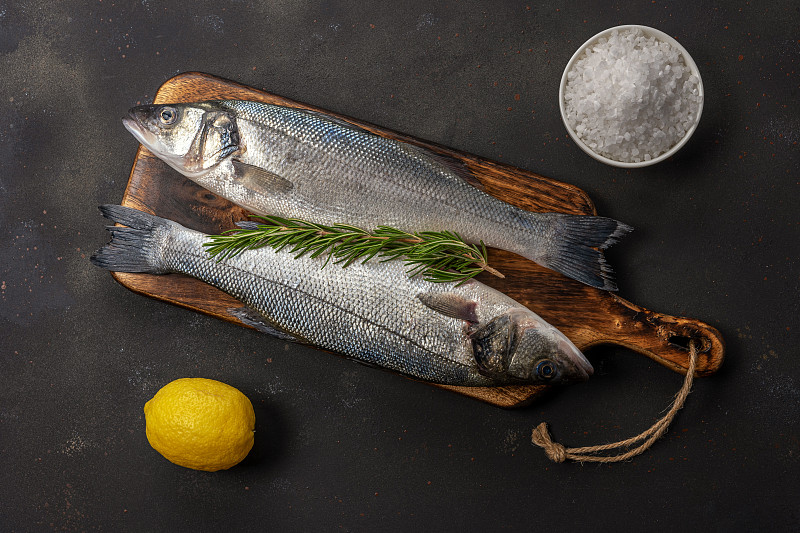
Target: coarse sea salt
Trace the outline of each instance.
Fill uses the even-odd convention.
[[[670,149],[682,139],[695,123],[702,103],[698,78],[686,64],[680,51],[669,43],[647,36],[638,28],[614,30],[607,38],[601,38],[587,47],[568,72],[563,96],[567,122],[579,138],[594,152],[607,158],[624,163],[635,163],[652,160]]]

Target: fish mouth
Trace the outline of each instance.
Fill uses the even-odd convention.
[[[560,350],[573,364],[572,378],[577,380],[584,381],[588,380],[594,371],[593,366],[578,348],[565,336],[562,334],[558,341],[558,346]]]
[[[186,170],[183,158],[168,153],[159,147],[159,136],[147,127],[147,118],[152,112],[153,106],[141,106],[130,109],[127,116],[122,118],[123,125],[137,140],[142,145],[155,155],[164,161],[170,166],[188,177],[192,177]]]
[[[140,114],[139,109],[135,108],[128,111],[128,116],[122,118],[123,125],[140,143],[152,151],[153,146],[155,142],[155,135],[146,128],[142,119],[139,115]]]

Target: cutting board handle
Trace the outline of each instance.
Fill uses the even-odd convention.
[[[699,349],[695,376],[707,376],[717,371],[723,362],[725,347],[723,339],[719,331],[711,326],[696,319],[677,317],[653,312],[638,306],[615,295],[616,330],[609,339],[599,340],[591,344],[608,342],[628,347],[647,356],[672,370],[683,374],[687,373],[689,362],[689,344],[694,341]]]

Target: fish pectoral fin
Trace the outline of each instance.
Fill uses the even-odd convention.
[[[513,320],[505,314],[497,317],[486,323],[479,326],[470,336],[474,357],[480,373],[489,377],[494,377],[507,373],[511,360],[511,354],[515,344],[516,329]]]
[[[446,316],[475,324],[479,322],[476,312],[477,302],[468,299],[455,293],[421,293],[416,296],[422,303],[431,309]]]
[[[267,191],[269,193],[286,193],[290,191],[294,188],[294,184],[290,181],[268,170],[233,159],[232,162],[235,174],[235,178],[248,189]]]
[[[239,308],[227,308],[228,313],[235,317],[244,324],[262,332],[286,341],[297,342],[302,342],[301,340],[279,329],[268,321],[259,312],[247,307]]]

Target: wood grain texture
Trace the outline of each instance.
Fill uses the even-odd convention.
[[[701,321],[656,313],[635,305],[612,293],[591,288],[509,252],[491,249],[489,261],[506,275],[505,280],[483,275],[479,279],[526,305],[562,331],[581,349],[604,343],[621,345],[643,354],[673,370],[685,373],[688,365],[688,345],[691,340],[700,344],[700,354],[696,375],[705,376],[717,371],[724,358],[724,341],[717,330]],[[487,192],[507,202],[532,211],[556,211],[580,214],[596,214],[592,202],[581,189],[536,174],[429,143],[219,78],[199,73],[184,73],[165,82],[156,95],[155,103],[186,102],[214,99],[244,99],[327,112],[383,136],[403,140],[461,160],[470,168]],[[235,221],[245,219],[248,212],[186,179],[140,146],[121,204],[156,214],[202,232],[217,233],[234,227]],[[133,291],[243,325],[226,310],[241,307],[241,303],[207,284],[186,276],[113,273],[116,280]],[[514,386],[485,388],[440,386],[499,406],[512,407],[526,404],[548,391],[549,386]]]

